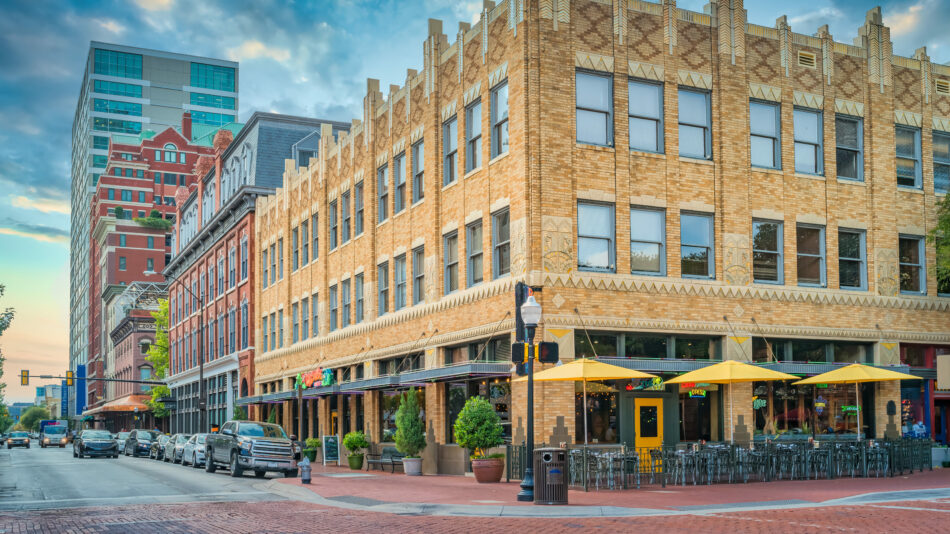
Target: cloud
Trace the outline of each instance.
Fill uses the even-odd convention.
[[[19,236],[44,242],[57,243],[67,243],[69,236],[69,230],[42,225],[18,222],[8,217],[0,221],[0,234]]]
[[[884,24],[890,27],[891,35],[895,37],[908,34],[914,31],[919,25],[921,20],[921,16],[926,8],[930,7],[931,1],[927,0],[923,0],[910,6],[904,11],[899,11],[892,14],[885,14],[883,18]]]
[[[171,9],[174,4],[174,0],[135,0],[136,5],[147,11],[167,11]]]
[[[68,202],[42,198],[32,199],[25,196],[17,196],[11,195],[11,205],[20,208],[37,210],[46,213],[52,212],[66,214],[70,214],[70,205]]]
[[[99,26],[111,33],[118,35],[124,33],[126,30],[126,28],[113,19],[104,19],[96,21]]]
[[[249,40],[243,42],[239,47],[228,49],[228,55],[231,60],[238,61],[262,58],[267,58],[282,63],[286,62],[291,56],[290,51],[286,49],[274,47],[270,47],[257,40]]]
[[[822,25],[831,23],[832,21],[840,19],[844,17],[844,13],[836,7],[829,6],[800,15],[789,17],[788,21],[793,30],[808,33]]]

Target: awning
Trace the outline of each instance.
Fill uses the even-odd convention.
[[[90,415],[98,413],[127,412],[145,412],[151,410],[144,402],[151,399],[151,395],[130,395],[109,402],[103,405],[84,412],[84,415]]]
[[[238,398],[235,402],[236,405],[244,405],[257,404],[261,402],[262,396],[258,395],[259,396],[253,396]]]
[[[400,379],[398,375],[389,375],[380,377],[367,379],[362,379],[344,383],[340,385],[340,392],[352,392],[386,388],[400,385]]]
[[[510,376],[512,364],[508,362],[467,362],[461,364],[432,369],[426,369],[402,373],[399,377],[399,385],[409,385],[422,382],[428,382],[473,376]]]

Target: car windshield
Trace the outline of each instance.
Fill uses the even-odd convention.
[[[47,426],[44,430],[45,434],[53,435],[60,434],[65,434],[66,430],[67,430],[65,426]]]
[[[238,430],[237,434],[241,436],[257,437],[280,438],[286,439],[287,437],[283,429],[277,425],[256,423],[243,423],[238,426]]]
[[[177,443],[185,443],[189,440],[190,436],[188,435],[179,435],[177,439]]]
[[[118,439],[127,439],[130,434],[130,432],[119,432],[118,435]]]
[[[196,437],[196,442],[199,444],[205,444],[206,442],[207,435],[205,434],[201,434]]]
[[[10,436],[14,438],[25,438],[29,437],[27,432],[13,432]]]
[[[139,441],[150,441],[155,439],[156,433],[149,431],[138,431],[136,439]]]
[[[82,438],[88,440],[112,439],[112,436],[109,432],[101,430],[94,430],[92,431],[84,431],[82,434]]]

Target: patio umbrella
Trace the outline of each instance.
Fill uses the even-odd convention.
[[[537,381],[583,381],[583,405],[584,437],[585,447],[587,444],[587,381],[618,380],[650,378],[657,378],[654,375],[609,364],[592,359],[575,359],[569,363],[538,372],[533,375],[533,379]],[[527,381],[527,376],[514,381]]]
[[[902,380],[920,380],[921,378],[916,376],[876,367],[859,364],[851,364],[840,368],[795,382],[794,385],[823,384],[855,384],[857,408],[857,438],[861,440],[861,425],[863,418],[860,407],[860,397],[859,384],[867,382],[878,382]]]
[[[733,360],[728,360],[685,373],[675,378],[666,381],[667,384],[692,383],[706,383],[729,384],[748,382],[786,380],[798,380],[798,376],[787,374],[762,367]],[[733,412],[734,398],[730,403],[730,425],[733,419]],[[731,435],[734,442],[734,428]],[[730,385],[730,398],[733,392]]]

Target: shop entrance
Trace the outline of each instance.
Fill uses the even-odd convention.
[[[651,448],[663,446],[663,398],[634,398],[634,418],[635,446],[639,448],[649,447]]]

